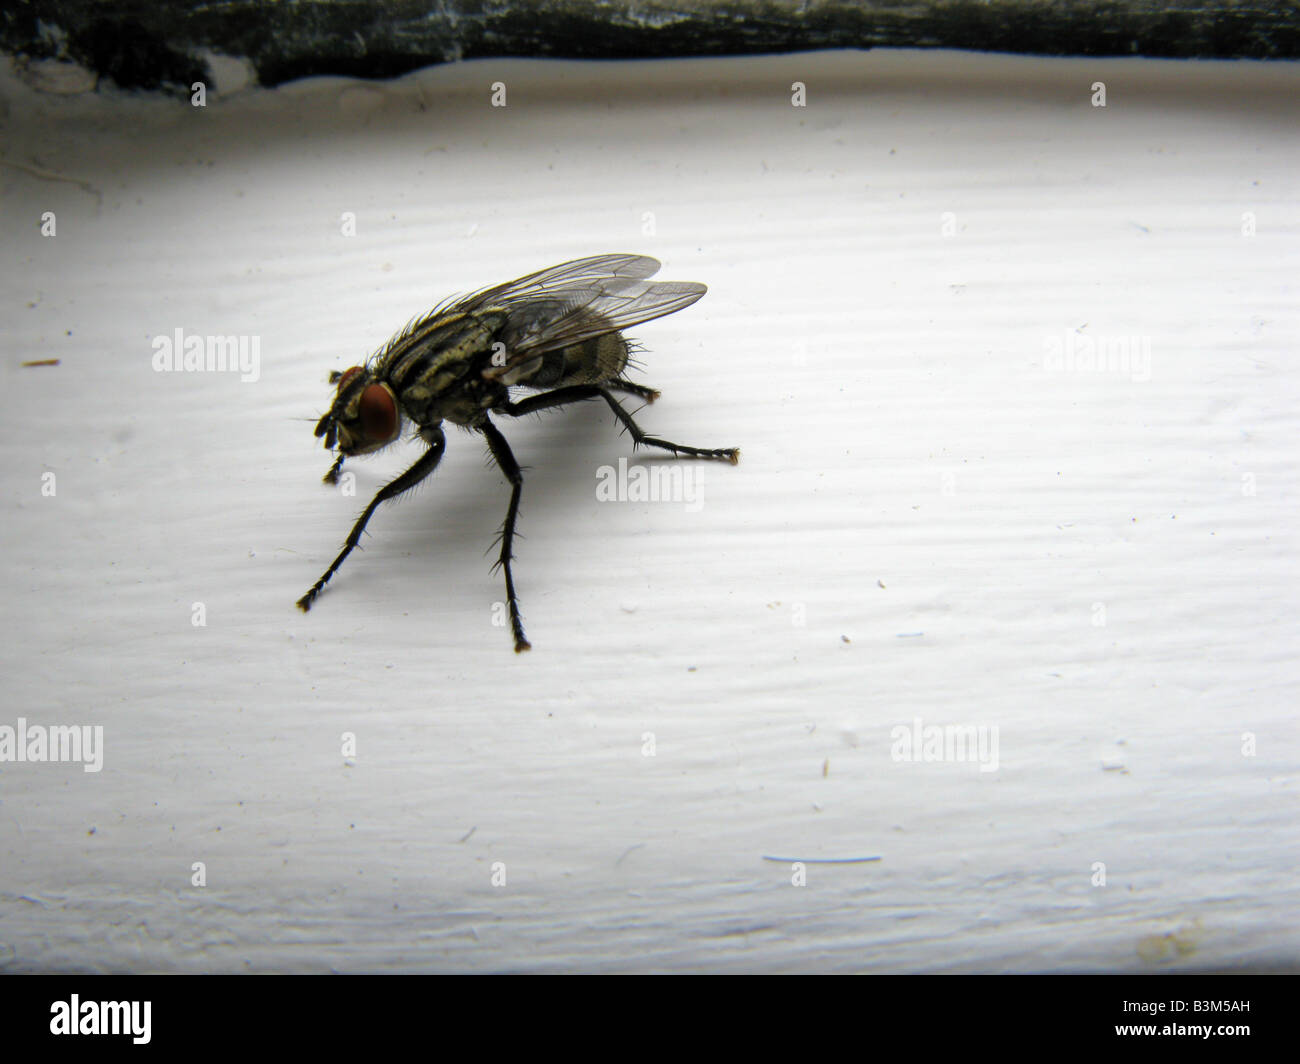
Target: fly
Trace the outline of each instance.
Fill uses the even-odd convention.
[[[306,612],[357,544],[377,506],[414,488],[434,471],[445,450],[444,420],[483,434],[491,454],[512,488],[495,567],[503,569],[515,652],[528,650],[512,573],[513,544],[523,482],[520,466],[490,414],[517,417],[590,399],[602,399],[631,436],[634,446],[656,447],[678,455],[738,462],[737,448],[706,449],[677,444],[644,433],[614,394],[618,391],[652,403],[661,393],[626,379],[630,347],[621,330],[687,308],[706,293],[705,284],[648,280],[661,266],[653,257],[627,254],[606,254],[567,262],[443,304],[411,323],[365,364],[329,376],[336,389],[331,409],[317,423],[314,434],[339,455],[323,479],[334,484],[345,459],[381,450],[399,439],[405,418],[428,449],[407,470],[378,491],[354,525],[339,555],[297,605]],[[512,387],[537,393],[513,400]]]

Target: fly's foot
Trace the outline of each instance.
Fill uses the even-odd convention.
[[[345,460],[345,456],[340,455],[332,466],[322,479],[324,484],[331,485],[337,485],[339,471]]]

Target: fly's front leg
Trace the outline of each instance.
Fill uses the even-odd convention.
[[[398,496],[411,489],[433,472],[441,458],[445,447],[445,438],[440,429],[426,429],[421,433],[430,444],[429,450],[417,460],[415,464],[380,490],[365,509],[351,531],[340,554],[311,589],[297,601],[297,606],[305,612],[309,610],[314,600],[358,543],[369,519],[380,504]]]
[[[738,462],[740,451],[736,448],[704,449],[674,443],[645,434],[614,396],[603,385],[575,385],[529,397],[518,402],[504,404],[503,409],[513,417],[599,397],[605,400],[615,415],[631,434],[634,444],[661,448],[678,455],[723,459],[734,465]]]
[[[323,477],[323,482],[332,486],[337,483],[339,472],[345,460],[345,456],[341,453],[330,469]]]
[[[504,571],[508,605],[516,653],[530,649],[531,645],[525,638],[511,569],[512,547],[522,488],[522,472],[504,437],[493,423],[485,419],[478,427],[484,433],[494,458],[513,487],[507,514],[502,530],[500,555],[497,563]]]

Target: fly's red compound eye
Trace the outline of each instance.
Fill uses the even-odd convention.
[[[372,384],[365,388],[361,397],[358,414],[365,438],[376,443],[388,441],[394,438],[398,431],[398,413],[393,395],[387,388],[378,384]]]
[[[362,367],[358,366],[354,366],[340,374],[337,380],[337,389],[341,393],[355,377],[362,372]]]

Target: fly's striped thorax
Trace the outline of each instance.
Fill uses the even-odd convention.
[[[483,312],[453,312],[437,315],[417,324],[396,339],[381,354],[375,372],[393,388],[408,412],[419,422],[422,413],[429,405],[455,388],[471,372],[475,359],[490,356],[495,336],[504,323],[505,313],[490,310]]]

